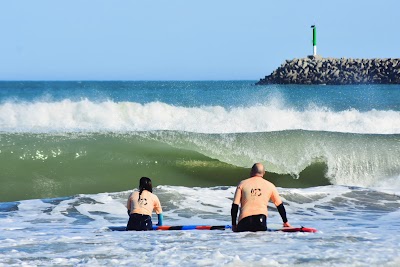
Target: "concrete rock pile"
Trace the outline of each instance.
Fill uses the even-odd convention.
[[[336,85],[355,84],[400,84],[400,59],[359,59],[331,58],[313,57],[311,56],[307,58],[288,60],[277,69],[270,75],[256,83],[257,85],[270,84],[332,84]]]

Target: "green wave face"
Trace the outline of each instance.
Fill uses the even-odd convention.
[[[305,185],[311,180],[318,179],[321,183],[321,166],[326,165],[325,176],[332,184],[366,186],[374,186],[388,178],[400,178],[400,135],[380,135],[306,131],[295,130],[275,132],[222,134],[205,134],[174,132],[151,132],[143,133],[143,136],[168,143],[176,147],[197,151],[212,158],[237,166],[246,167],[250,166],[255,162],[261,162],[265,164],[267,171],[279,174],[289,174],[302,180]],[[306,170],[308,175],[303,174]]]
[[[154,185],[212,186],[219,184],[234,184],[246,171],[242,168],[233,166],[205,156],[193,151],[176,148],[164,143],[144,138],[137,135],[123,135],[103,134],[83,135],[69,134],[65,135],[3,134],[0,137],[0,160],[1,168],[0,179],[2,185],[0,189],[0,201],[5,201],[34,198],[43,198],[61,196],[67,196],[82,193],[112,192],[131,189],[137,187],[139,178],[143,176],[151,177]]]
[[[154,185],[208,186],[227,185],[235,185],[241,180],[248,177],[249,169],[254,162],[263,162],[268,170],[267,179],[282,187],[306,187],[330,184],[348,184],[363,185],[384,177],[399,175],[399,135],[362,135],[319,132],[291,131],[264,133],[222,134],[199,134],[180,132],[157,131],[155,132],[135,132],[127,134],[98,133],[92,134],[0,134],[0,182],[0,201],[9,201],[34,198],[44,198],[75,195],[75,194],[124,191],[137,187],[139,177],[146,176],[152,178]]]

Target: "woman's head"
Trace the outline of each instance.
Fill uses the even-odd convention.
[[[148,190],[146,191],[152,192],[152,182],[150,178],[146,177],[142,177],[140,180],[139,185],[139,189],[141,193],[144,190]]]

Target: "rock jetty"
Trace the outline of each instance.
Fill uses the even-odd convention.
[[[272,84],[328,84],[335,85],[358,84],[400,84],[400,59],[367,59],[325,58],[318,56],[309,56],[311,57],[290,60],[286,60],[283,64],[268,76],[256,83],[257,85]]]

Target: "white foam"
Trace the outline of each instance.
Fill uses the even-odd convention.
[[[373,188],[380,191],[385,192],[389,194],[393,194],[400,195],[400,175],[396,175],[398,176],[393,176],[383,180],[377,181],[377,182],[373,184]]]
[[[141,232],[109,232],[107,226],[115,225],[125,225],[128,219],[124,205],[130,192],[81,195],[62,200],[51,201],[31,200],[19,201],[18,210],[0,213],[8,219],[0,219],[0,229],[3,239],[0,243],[0,266],[45,266],[62,265],[85,266],[155,266],[207,266],[212,265],[223,266],[291,266],[295,265],[318,266],[371,266],[395,264],[399,262],[398,250],[399,240],[398,207],[400,202],[398,198],[378,193],[374,199],[364,197],[371,191],[367,189],[354,189],[338,186],[325,186],[316,188],[298,189],[278,189],[284,201],[290,223],[295,226],[315,227],[319,230],[316,234],[302,233],[281,233],[277,232],[261,233],[233,233],[229,231],[163,231]],[[191,188],[171,186],[159,186],[153,190],[159,197],[164,210],[164,223],[172,225],[189,224],[224,224],[230,221],[230,208],[235,187]],[[277,211],[270,209],[268,225],[281,224],[281,219]],[[91,220],[77,222],[82,217],[91,217]],[[380,208],[379,213],[368,208]]]
[[[58,102],[31,102],[27,103],[5,102],[0,105],[0,130],[6,132],[26,132],[83,131],[87,132],[106,131],[126,132],[132,131],[172,130],[207,133],[265,132],[298,129],[318,131],[331,131],[338,132],[391,134],[400,133],[400,111],[383,111],[373,110],[362,112],[354,109],[336,112],[323,107],[311,106],[303,111],[288,107],[279,101],[271,101],[265,104],[248,107],[225,108],[220,106],[186,107],[178,106],[157,102],[142,104],[131,102],[115,102],[111,101],[95,102],[85,99],[80,101],[63,100]]]

